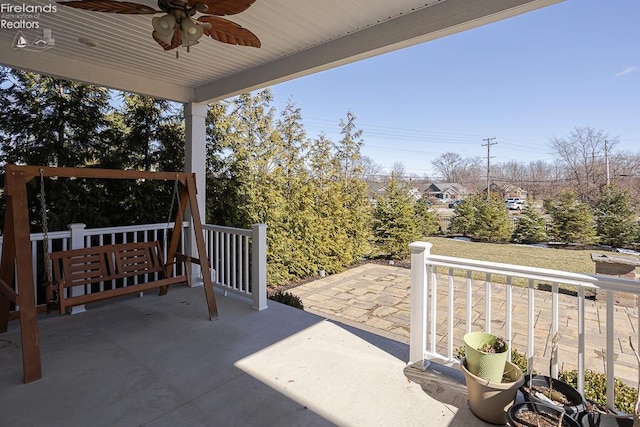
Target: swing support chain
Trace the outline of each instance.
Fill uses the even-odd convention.
[[[40,202],[40,206],[41,222],[43,238],[42,242],[44,270],[45,275],[47,311],[49,311],[56,308],[59,296],[58,296],[53,283],[51,269],[51,261],[49,249],[49,236],[46,196],[44,178],[44,170],[40,168],[40,191],[37,197]]]

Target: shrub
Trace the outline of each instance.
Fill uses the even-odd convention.
[[[557,241],[565,243],[592,243],[595,238],[595,225],[594,218],[588,205],[577,200],[576,193],[570,190],[566,190],[561,193],[555,201],[546,203],[547,210],[552,219],[552,228],[551,233]]]
[[[603,373],[597,373],[590,370],[585,370],[585,398],[598,403],[602,405],[606,405],[606,375]],[[615,408],[626,413],[633,414],[637,395],[637,390],[627,385],[619,379],[615,377],[614,384]],[[571,371],[562,371],[559,375],[559,379],[577,388],[577,370]]]
[[[595,208],[595,213],[597,232],[600,239],[601,243],[614,246],[625,246],[634,241],[637,233],[637,224],[635,221],[635,212],[631,205],[630,198],[626,191],[613,186],[606,189],[604,193],[596,203]]]
[[[527,207],[520,216],[512,237],[512,241],[516,243],[537,243],[546,241],[548,238],[546,230],[546,221],[541,214],[531,207]]]
[[[501,198],[494,194],[490,194],[488,198],[480,195],[475,195],[465,200],[456,206],[450,227],[453,233],[460,233],[481,241],[494,242],[503,241],[509,238],[511,231],[509,220],[508,213]]]
[[[415,216],[415,221],[421,238],[425,238],[428,236],[437,234],[440,230],[440,228],[437,214],[430,209],[427,199],[423,197],[415,202],[414,208]]]
[[[268,296],[268,299],[294,307],[300,309],[304,309],[302,300],[298,296],[288,292],[278,291]]]
[[[385,193],[376,198],[376,205],[373,215],[373,241],[381,254],[396,259],[402,259],[410,254],[409,244],[413,241],[420,240],[421,234],[415,216],[415,200],[409,191],[409,186],[392,175],[391,179],[386,184]]]

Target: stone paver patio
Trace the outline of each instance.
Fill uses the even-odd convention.
[[[405,343],[409,343],[410,303],[410,269],[376,264],[364,264],[344,272],[298,286],[288,291],[301,298],[307,311]],[[638,372],[636,359],[628,343],[629,336],[636,336],[636,331],[638,312],[636,307],[616,307],[614,317],[616,335],[615,344],[615,375],[634,387],[637,383]],[[604,373],[606,356],[606,313],[604,302],[587,300],[585,304],[586,368]],[[577,298],[569,295],[559,294],[559,330],[561,337],[559,348],[559,370],[577,369]],[[546,371],[548,364],[551,323],[551,293],[543,290],[535,290],[535,370],[542,372]],[[528,288],[514,288],[512,294],[512,313],[513,347],[526,353],[527,333]],[[455,278],[454,283],[454,348],[461,346],[466,324],[466,287],[464,278]],[[446,355],[447,302],[448,285],[444,277],[439,280],[438,294],[438,351]],[[505,332],[504,318],[506,286],[497,284],[492,286],[492,333],[499,335]],[[473,297],[472,330],[484,330],[485,316],[484,282],[476,282]]]

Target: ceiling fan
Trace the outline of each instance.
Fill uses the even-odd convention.
[[[257,36],[247,29],[236,23],[218,16],[233,15],[244,11],[253,4],[256,0],[158,0],[158,10],[143,4],[124,1],[110,0],[75,0],[73,1],[58,1],[59,4],[79,9],[120,14],[151,14],[164,13],[164,15],[152,19],[153,32],[151,37],[165,50],[170,50],[182,46],[189,51],[189,47],[199,43],[199,40],[204,34],[218,41],[234,45],[260,47],[261,43]],[[195,18],[196,13],[206,14]]]

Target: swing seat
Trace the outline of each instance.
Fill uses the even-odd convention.
[[[54,285],[58,290],[60,314],[64,314],[67,308],[152,289],[163,288],[159,294],[166,294],[166,288],[170,285],[187,282],[187,275],[168,276],[167,272],[169,268],[163,263],[161,249],[158,241],[117,244],[54,252],[50,255],[53,266]],[[74,295],[73,288],[83,289],[82,295]],[[158,280],[144,281],[150,275],[157,276]]]

